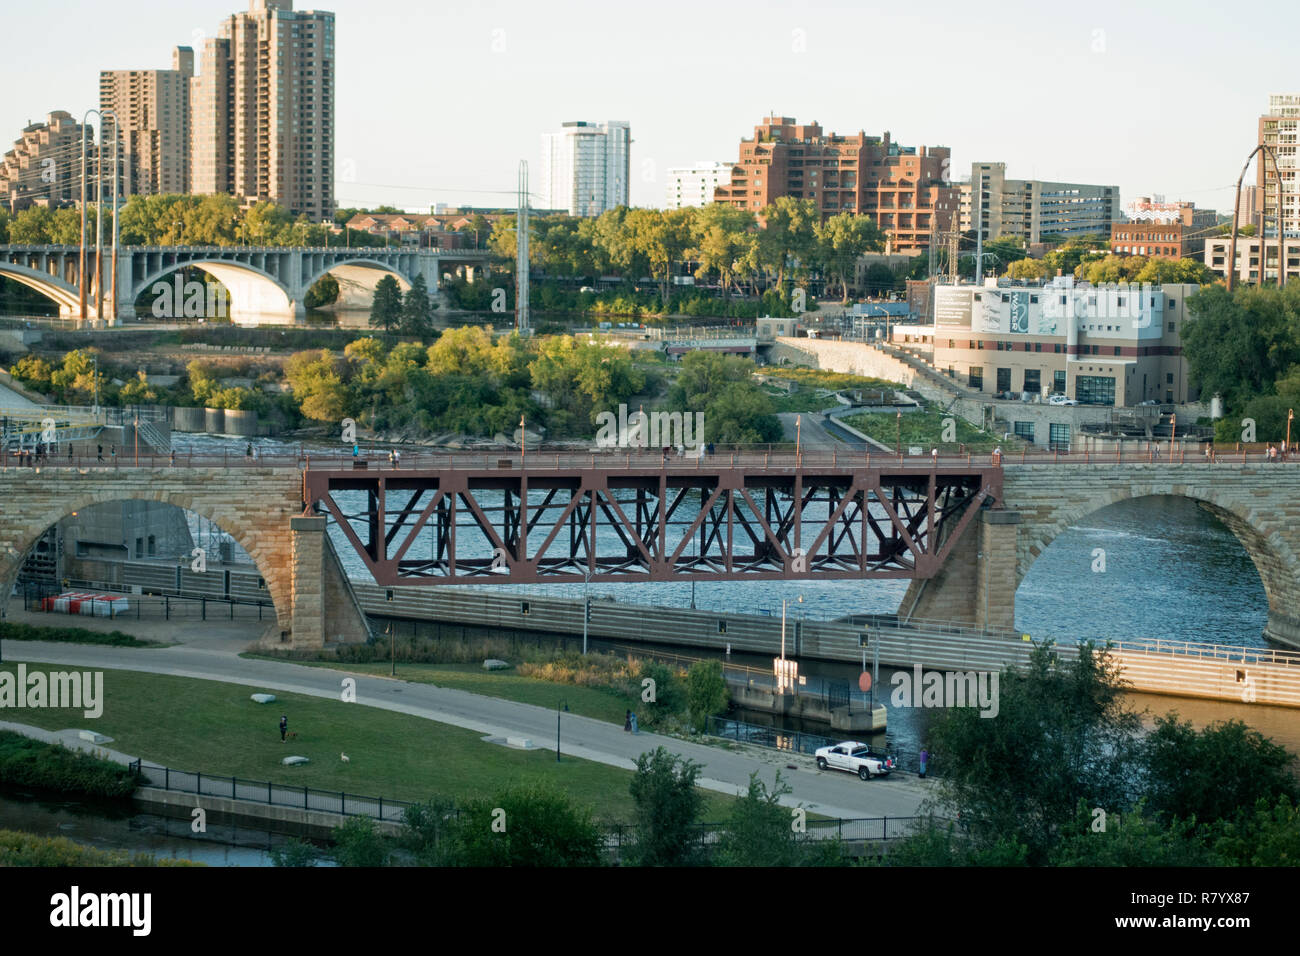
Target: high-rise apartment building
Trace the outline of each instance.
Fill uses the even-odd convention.
[[[960,215],[962,232],[975,230],[982,221],[985,241],[1011,235],[1033,245],[1053,236],[1071,238],[1092,235],[1109,236],[1114,222],[1121,221],[1120,192],[1117,186],[1010,179],[1006,177],[1006,164],[999,162],[977,162],[972,164],[971,181],[961,183]]]
[[[813,200],[823,218],[843,212],[871,215],[889,238],[890,252],[914,253],[930,245],[932,233],[948,229],[956,212],[956,190],[946,181],[951,151],[946,147],[905,147],[891,141],[890,136],[825,134],[819,124],[797,125],[792,117],[768,117],[756,128],[753,139],[742,139],[729,184],[718,188],[714,199],[756,212],[783,195]]]
[[[334,210],[333,184],[335,131],[334,13],[319,11],[293,11],[292,0],[250,0],[250,12],[232,15],[220,24],[218,37],[207,40],[201,53],[200,73],[191,83],[191,190],[198,193],[229,192],[246,204],[267,200],[318,222],[330,218]]]
[[[83,127],[68,112],[60,110],[49,114],[46,122],[27,125],[12,148],[0,160],[0,200],[13,212],[35,205],[44,205],[53,208],[79,202],[81,185],[80,161],[82,146]],[[86,128],[88,189],[93,187],[96,157],[94,130]],[[105,182],[106,198],[111,185]]]
[[[595,216],[615,207],[629,205],[630,125],[627,121],[608,121],[601,124],[577,121],[563,123],[560,132],[542,134],[541,193],[547,207],[567,210],[573,216]]]
[[[730,184],[732,164],[728,162],[700,162],[691,167],[670,168],[667,172],[666,207],[670,209],[689,207],[701,207],[712,203],[717,189]]]
[[[188,192],[190,187],[189,91],[194,69],[193,51],[188,47],[178,47],[174,49],[171,70],[108,70],[100,72],[100,110],[113,110],[120,125],[122,176],[125,195]]]
[[[1268,114],[1259,118],[1259,142],[1269,147],[1276,156],[1276,165],[1271,157],[1261,154],[1256,160],[1257,180],[1266,236],[1276,236],[1276,222],[1278,197],[1277,180],[1279,167],[1282,181],[1282,220],[1285,237],[1300,237],[1300,197],[1297,193],[1296,168],[1297,133],[1300,129],[1300,94],[1270,94]]]

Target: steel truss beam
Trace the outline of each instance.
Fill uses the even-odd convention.
[[[507,584],[592,580],[610,582],[687,580],[929,578],[935,575],[978,510],[1001,499],[1001,469],[909,465],[804,469],[731,466],[685,470],[642,468],[541,467],[523,470],[368,471],[307,470],[304,477],[305,512],[328,516],[380,585]]]

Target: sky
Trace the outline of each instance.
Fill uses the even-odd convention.
[[[904,144],[949,146],[955,180],[968,173],[971,162],[1005,161],[1009,177],[1119,185],[1123,201],[1154,193],[1225,211],[1271,92],[1300,92],[1300,69],[1292,57],[1300,26],[1300,4],[1265,0],[1250,5],[1102,0],[1060,7],[1030,0],[985,4],[939,0],[926,4],[777,0],[623,3],[576,0],[435,0],[321,0],[336,16],[336,199],[340,206],[390,205],[426,212],[431,204],[512,205],[519,159],[529,160],[536,191],[541,135],[568,120],[629,120],[632,132],[631,203],[662,206],[667,169],[702,161],[735,161],[739,144],[769,112],[821,124],[827,132],[882,134]],[[60,108],[79,116],[97,105],[99,69],[168,68],[174,45],[199,46],[224,17],[247,8],[247,0],[44,0],[40,4],[5,0],[6,53],[0,61],[0,141],[6,149],[26,124]]]

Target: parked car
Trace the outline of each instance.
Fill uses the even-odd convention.
[[[1077,406],[1079,403],[1075,400],[1063,394],[1053,394],[1048,400],[1050,405],[1057,406]]]
[[[895,769],[894,758],[875,754],[864,742],[846,741],[834,745],[820,748],[815,751],[816,762],[819,770],[834,769],[855,773],[865,781],[877,776],[886,776]]]

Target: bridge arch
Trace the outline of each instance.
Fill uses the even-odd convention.
[[[251,318],[268,314],[277,316],[294,315],[296,305],[288,289],[273,275],[251,264],[229,260],[198,258],[166,265],[137,284],[132,296],[133,301],[150,293],[161,282],[169,286],[168,291],[158,290],[159,297],[166,295],[173,304],[173,317],[183,303],[175,303],[173,280],[168,278],[181,269],[191,267],[203,270],[221,283],[230,294],[230,318]]]
[[[80,304],[80,293],[78,287],[67,282],[58,277],[26,266],[0,261],[0,275],[14,280],[42,294],[57,304],[61,315],[67,316],[79,312]],[[93,310],[94,305],[93,298],[88,304],[88,309]]]
[[[100,489],[83,487],[41,500],[29,499],[21,514],[12,515],[0,532],[0,609],[6,607],[21,567],[44,534],[61,520],[92,506],[134,500],[154,501],[174,505],[206,518],[234,540],[249,556],[266,585],[267,595],[273,605],[278,628],[286,632],[292,625],[292,573],[284,558],[284,543],[275,540],[250,520],[250,514],[199,493],[170,491],[164,487],[145,488],[121,486],[113,482],[104,482]]]
[[[332,275],[339,284],[338,304],[344,307],[356,308],[369,307],[373,299],[375,288],[384,275],[394,276],[403,294],[409,290],[414,276],[408,276],[393,266],[371,258],[359,257],[342,260],[330,264],[311,275],[303,275],[303,294],[325,275]]]
[[[1032,521],[1032,512],[1025,513],[1017,545],[1015,587],[1019,587],[1033,565],[1057,537],[1089,516],[1119,502],[1161,498],[1181,498],[1195,502],[1219,520],[1236,538],[1257,570],[1267,599],[1269,620],[1265,635],[1291,644],[1296,612],[1296,598],[1300,591],[1296,550],[1284,534],[1277,517],[1243,503],[1242,496],[1212,485],[1171,487],[1168,483],[1137,483],[1113,486],[1085,500],[1051,512],[1048,521]]]

